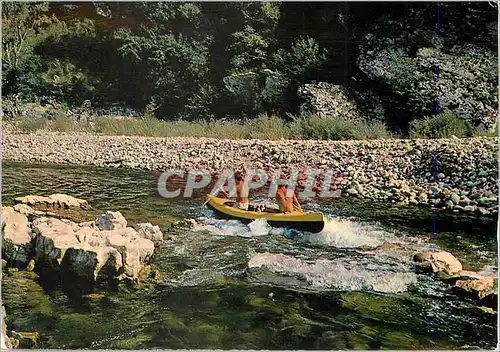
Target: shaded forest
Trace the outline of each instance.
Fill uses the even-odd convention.
[[[111,109],[125,115],[130,111],[150,110],[160,119],[187,119],[255,117],[266,112],[284,117],[303,113],[304,99],[300,92],[305,85],[323,82],[329,87],[340,87],[344,98],[354,105],[362,118],[383,121],[396,128],[405,128],[411,120],[435,114],[436,96],[438,91],[440,111],[454,114],[474,127],[490,128],[498,110],[497,23],[498,9],[496,4],[485,2],[464,3],[380,2],[143,2],[23,3],[2,3],[2,85],[3,97],[20,101],[76,107],[89,104],[95,109]],[[336,113],[343,114],[340,106]]]

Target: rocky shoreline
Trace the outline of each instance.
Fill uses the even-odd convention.
[[[64,133],[41,131],[29,134],[17,131],[6,125],[3,131],[3,161],[86,165],[132,168],[152,170],[181,169],[203,169],[216,174],[227,168],[239,165],[266,170],[270,173],[277,169],[287,170],[291,166],[301,169],[314,168],[323,171],[331,169],[336,173],[331,188],[337,190],[339,196],[363,198],[370,201],[391,203],[397,205],[419,205],[456,213],[474,214],[480,216],[493,217],[498,214],[498,139],[488,137],[430,140],[384,139],[364,141],[346,141],[282,140],[278,141],[213,139],[205,138],[162,138],[119,136],[108,136],[84,133]]]
[[[14,290],[10,286],[17,281],[21,282],[28,281],[40,291],[46,283],[62,287],[67,294],[90,298],[98,286],[111,291],[124,287],[131,288],[149,280],[156,282],[161,281],[161,273],[151,269],[151,263],[155,250],[164,244],[165,235],[158,226],[147,223],[129,224],[119,211],[108,211],[90,221],[76,222],[62,216],[63,210],[71,209],[80,214],[93,209],[87,201],[64,194],[46,195],[31,195],[15,198],[15,206],[2,206],[2,281],[5,276],[10,277],[6,289]],[[452,292],[469,301],[486,313],[496,314],[498,302],[496,277],[463,270],[462,265],[450,252],[438,251],[415,253],[413,259],[416,273],[428,273],[449,285]],[[15,324],[10,323],[6,318],[5,309],[2,305],[2,325],[1,342],[2,348],[35,348],[39,346],[41,337],[38,332],[14,331]],[[172,224],[173,234],[176,228],[190,229],[197,223],[192,219],[185,219]]]
[[[123,287],[132,288],[157,274],[151,270],[150,262],[156,248],[163,244],[164,236],[160,228],[149,223],[140,223],[130,226],[120,212],[109,211],[91,221],[77,223],[58,214],[62,209],[75,209],[78,213],[92,208],[87,201],[63,194],[53,194],[48,196],[31,195],[15,198],[15,206],[2,206],[2,281],[4,275],[21,280],[35,280],[45,287],[61,286],[68,295],[77,296],[92,294],[98,285],[113,290]],[[35,348],[38,343],[38,332],[17,332],[7,328],[5,309],[2,305],[2,327],[1,342],[2,348]],[[50,209],[44,212],[39,208]],[[37,284],[32,284],[41,289]]]

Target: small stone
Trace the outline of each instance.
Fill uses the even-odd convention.
[[[491,214],[490,211],[487,210],[487,209],[480,207],[477,208],[477,209],[480,214],[484,216],[487,216]]]
[[[452,210],[454,207],[454,205],[452,201],[451,200],[447,200],[445,203],[446,208],[450,210]]]
[[[358,191],[355,189],[351,188],[347,190],[347,193],[351,195],[358,195]]]
[[[463,206],[463,210],[466,212],[472,213],[475,212],[476,208],[475,206],[469,205],[464,207]]]
[[[469,199],[466,197],[465,197],[459,201],[459,205],[463,206],[471,204],[470,203],[470,199]]]
[[[460,196],[459,195],[455,193],[451,193],[450,198],[451,201],[455,204],[459,204],[460,200]]]
[[[421,192],[418,197],[418,201],[421,202],[426,202],[428,201],[428,197],[427,193],[423,192]]]

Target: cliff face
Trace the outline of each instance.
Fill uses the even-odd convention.
[[[439,5],[422,4],[403,8],[400,15],[384,14],[375,21],[372,29],[367,31],[358,49],[356,68],[362,72],[359,76],[360,81],[354,89],[354,95],[365,89],[375,90],[385,109],[388,122],[403,126],[412,119],[432,115],[438,112],[451,113],[464,120],[472,127],[491,130],[495,126],[498,107],[497,10],[491,3],[446,3]],[[366,99],[357,99],[366,105]]]
[[[295,38],[312,37],[326,54],[326,58],[320,67],[309,71],[294,85],[282,86],[283,91],[288,89],[287,101],[280,101],[286,108],[298,114],[314,113],[324,117],[354,116],[384,121],[400,130],[405,130],[411,120],[435,115],[436,111],[457,116],[474,128],[490,130],[494,127],[498,108],[497,9],[494,4],[481,3],[362,3],[283,3],[280,9],[280,17],[275,34],[276,42],[283,47],[293,47]],[[340,99],[345,103],[332,104]],[[258,90],[253,94],[258,100]]]

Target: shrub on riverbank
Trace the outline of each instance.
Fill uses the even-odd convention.
[[[26,132],[33,132],[37,130],[48,130],[62,132],[90,132],[108,135],[117,135],[163,137],[204,137],[238,139],[252,139],[275,140],[282,138],[289,139],[301,139],[338,140],[387,138],[391,137],[384,123],[370,123],[362,120],[356,121],[345,121],[341,119],[323,118],[317,116],[299,117],[289,122],[275,116],[263,115],[256,119],[240,122],[202,121],[195,122],[178,120],[174,121],[161,121],[154,118],[126,119],[103,117],[97,118],[91,121],[76,121],[64,116],[59,116],[53,120],[37,119],[24,119],[13,122],[19,130]]]
[[[335,140],[361,139],[389,138],[393,136],[387,129],[385,124],[380,122],[368,122],[364,120],[347,120],[332,118],[324,118],[317,116],[309,116],[295,119],[290,125],[293,137],[302,139]]]
[[[440,113],[437,118],[433,116],[429,116],[423,119],[411,121],[409,132],[410,138],[435,138],[437,133],[437,138],[449,138],[453,136],[460,137],[471,137],[473,133],[472,129],[467,124],[464,120],[451,113]]]

